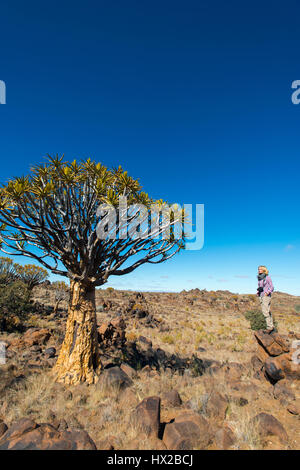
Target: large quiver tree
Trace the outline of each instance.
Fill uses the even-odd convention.
[[[35,259],[45,268],[58,275],[68,277],[70,281],[70,293],[69,310],[65,338],[54,370],[57,380],[69,384],[74,384],[84,381],[92,384],[101,370],[96,326],[95,287],[103,285],[111,275],[122,275],[131,272],[139,266],[146,263],[160,263],[175,255],[184,245],[184,235],[182,231],[176,235],[175,225],[183,223],[184,211],[173,205],[171,211],[168,205],[161,200],[155,201],[142,191],[138,181],[129,176],[121,167],[111,170],[99,163],[97,164],[89,159],[80,163],[64,161],[63,157],[49,157],[46,164],[34,167],[28,176],[14,178],[0,189],[0,245],[2,251],[10,255],[21,255]]]

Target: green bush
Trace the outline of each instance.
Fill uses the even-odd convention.
[[[24,323],[30,310],[32,309],[32,305],[30,301],[30,293],[25,284],[19,281],[17,281],[4,286],[0,284],[0,331],[6,331],[11,332],[17,330],[22,331],[24,327]]]
[[[300,304],[296,304],[295,307],[295,311],[298,313],[300,313]]]
[[[259,310],[249,310],[245,312],[245,318],[250,321],[250,325],[252,330],[266,329],[267,327],[265,319],[261,311]]]
[[[246,311],[244,315],[246,319],[250,321],[250,325],[252,330],[255,330],[266,329],[267,327],[265,319],[261,310],[257,309],[255,310],[250,310]],[[277,323],[273,315],[274,324],[275,328],[277,327]]]

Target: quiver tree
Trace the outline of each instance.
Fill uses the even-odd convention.
[[[13,282],[17,279],[16,268],[15,270],[16,265],[14,264],[13,260],[7,257],[0,257],[0,285],[7,285]]]
[[[111,275],[120,276],[131,272],[145,263],[160,263],[170,258],[184,246],[184,233],[176,234],[176,225],[184,223],[184,211],[175,206],[170,210],[169,206],[161,200],[155,201],[142,191],[138,181],[129,176],[121,167],[111,170],[99,163],[97,164],[89,159],[80,163],[64,161],[63,157],[49,157],[46,164],[34,167],[28,176],[14,178],[0,189],[0,239],[2,251],[10,255],[21,255],[35,259],[46,269],[57,275],[68,277],[70,281],[70,299],[65,338],[55,368],[56,380],[70,384],[75,384],[82,381],[93,383],[101,368],[96,329],[95,288],[104,284]]]
[[[17,276],[20,280],[22,282],[26,285],[30,292],[33,288],[37,286],[43,282],[48,278],[48,273],[45,269],[35,265],[30,264],[22,266],[23,265],[16,264],[15,269]]]
[[[66,283],[62,281],[57,281],[52,283],[52,287],[54,290],[55,305],[54,306],[54,314],[55,316],[58,310],[59,306],[59,305],[62,301],[67,300],[69,295],[69,289]]]

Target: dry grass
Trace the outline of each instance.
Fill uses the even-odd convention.
[[[225,376],[220,373],[214,377],[205,376],[194,378],[187,373],[182,376],[166,372],[149,374],[140,371],[129,391],[123,393],[116,389],[108,389],[96,385],[65,388],[54,383],[50,372],[41,371],[27,375],[25,380],[7,390],[1,398],[2,404],[6,402],[5,419],[8,425],[20,418],[27,416],[39,422],[51,422],[54,414],[58,421],[65,419],[71,428],[85,428],[97,445],[101,440],[113,435],[118,449],[128,449],[139,432],[133,417],[133,412],[137,403],[149,396],[162,396],[166,392],[172,390],[178,391],[184,403],[188,402],[192,409],[205,415],[205,408],[209,395],[213,389],[230,398],[226,421],[237,437],[235,449],[261,449],[261,444],[256,427],[251,423],[251,418],[261,411],[272,412],[276,416],[281,417],[279,404],[268,396],[267,386],[260,385],[260,397],[256,400],[250,400],[247,406],[239,406],[232,397],[232,391]],[[251,357],[256,351],[256,343],[248,321],[244,318],[243,311],[256,306],[257,298],[252,296],[237,296],[220,292],[202,294],[193,294],[193,300],[189,294],[146,293],[145,296],[149,310],[154,317],[168,327],[168,331],[161,331],[159,327],[149,328],[137,320],[128,321],[127,336],[128,340],[135,341],[142,335],[151,340],[154,348],[160,347],[167,352],[189,357],[196,353],[200,357],[226,363],[230,362],[249,363]],[[274,299],[273,305],[280,332],[286,334],[290,330],[299,331],[299,315],[295,314],[294,305],[300,302],[291,296],[278,295]],[[126,292],[111,292],[102,290],[97,297],[114,302],[115,306],[109,312],[99,311],[97,315],[99,323],[107,320],[133,295]],[[55,321],[35,316],[30,319],[29,325],[40,328],[47,328],[53,331],[55,341],[58,326]],[[167,422],[179,411],[167,406],[162,406],[161,420]],[[53,293],[40,290],[38,294],[38,300],[48,305],[53,303]],[[242,384],[253,379],[253,373],[249,367],[240,380]],[[140,434],[140,446],[145,449],[155,445]],[[292,429],[297,418],[283,415]],[[16,369],[21,367],[17,356],[13,361]],[[11,335],[1,335],[1,341],[9,341]],[[239,307],[240,298],[245,299],[245,307]],[[296,448],[300,441],[296,441],[291,448]]]

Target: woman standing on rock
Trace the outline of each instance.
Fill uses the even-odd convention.
[[[257,295],[259,296],[262,312],[266,320],[267,330],[264,330],[265,333],[269,334],[274,331],[274,327],[273,318],[270,310],[271,302],[271,296],[274,289],[272,281],[267,268],[263,265],[258,267],[258,284]]]

